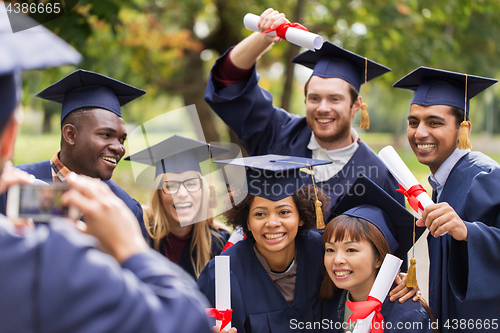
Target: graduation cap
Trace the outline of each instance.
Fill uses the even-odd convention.
[[[79,69],[48,87],[36,95],[36,96],[46,100],[62,103],[61,122],[71,112],[77,109],[85,107],[93,107],[105,109],[112,112],[121,117],[121,106],[122,106],[146,93],[145,91],[119,81],[101,74]]]
[[[0,3],[0,115],[0,124],[4,124],[11,115],[16,105],[20,102],[22,95],[21,71],[25,70],[40,69],[48,67],[53,67],[65,64],[70,64],[74,65],[80,62],[82,57],[78,52],[60,38],[44,27],[40,25],[24,31],[13,34],[4,5]],[[26,15],[13,13],[11,17],[12,21],[27,21],[34,25],[37,23]]]
[[[314,180],[312,167],[320,165],[330,164],[333,162],[307,158],[286,156],[269,154],[260,156],[246,157],[230,160],[225,160],[213,161],[216,163],[236,166],[247,167],[246,176],[248,193],[252,195],[257,196],[274,201],[279,201],[294,194],[307,184],[309,177],[312,177],[315,191],[316,191]],[[317,225],[320,229],[324,228],[323,215],[321,208],[321,203],[317,197],[317,192],[315,192],[316,198],[316,207]]]
[[[395,83],[392,87],[414,90],[415,94],[412,103],[423,106],[440,105],[446,105],[458,108],[465,111],[464,120],[461,125],[461,130],[459,142],[459,149],[466,149],[471,148],[467,133],[468,131],[467,116],[469,112],[469,100],[498,81],[497,80],[488,78],[437,69],[425,67],[419,67]]]
[[[291,61],[309,68],[313,69],[312,76],[318,76],[324,78],[339,78],[344,80],[353,85],[358,92],[362,83],[365,83],[365,100],[366,98],[366,83],[372,79],[391,71],[391,69],[366,58],[344,49],[326,40],[321,49],[316,51],[307,51],[300,54]],[[369,128],[369,117],[367,112],[368,104],[362,103],[362,117],[360,125],[361,128]]]
[[[188,171],[195,171],[201,173],[200,163],[228,152],[230,150],[200,141],[188,138],[178,135],[174,135],[150,147],[140,151],[125,158],[127,160],[148,165],[155,167],[155,174],[154,179],[150,179],[148,183],[153,183],[155,178],[166,172],[181,173]],[[211,181],[210,188],[210,208],[217,208],[215,188]],[[148,177],[146,172],[144,177]]]
[[[390,249],[391,253],[405,261],[407,253],[414,243],[414,237],[413,233],[415,224],[415,217],[404,207],[400,204],[376,184],[364,175],[360,175],[354,183],[346,195],[344,195],[337,205],[332,211],[330,220],[340,215],[346,215],[364,219],[376,226],[382,233],[386,239]],[[416,228],[416,236],[417,238],[422,234],[425,228]]]

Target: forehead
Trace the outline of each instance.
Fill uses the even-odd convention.
[[[451,107],[446,105],[439,105],[423,106],[416,104],[412,104],[410,110],[410,116],[421,118],[434,117],[438,117],[446,119],[453,119],[454,117],[451,112]]]
[[[289,196],[285,198],[278,201],[273,201],[262,197],[256,196],[255,197],[251,205],[251,209],[256,206],[265,207],[272,209],[276,207],[284,205],[288,205],[294,207],[296,207],[294,202],[292,196]]]
[[[317,94],[349,94],[349,83],[343,79],[337,78],[324,78],[313,75],[310,79],[308,86],[308,94],[312,93]]]
[[[105,127],[114,129],[117,131],[121,131],[125,132],[125,125],[123,119],[114,113],[110,111],[103,109],[97,108],[86,112],[84,117],[80,120],[81,124],[85,125],[89,130]]]
[[[195,178],[199,178],[199,174],[195,171],[189,170],[191,171],[186,171],[181,173],[177,173],[169,172],[165,173],[163,177],[164,180],[175,181],[183,181],[187,179]]]

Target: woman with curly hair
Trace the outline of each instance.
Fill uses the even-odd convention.
[[[403,259],[413,244],[413,230],[414,216],[379,187],[367,178],[360,178],[354,183],[352,188],[357,188],[356,192],[352,191],[343,197],[331,214],[338,215],[327,226],[323,235],[325,272],[320,294],[323,304],[323,317],[336,323],[331,325],[332,332],[340,332],[353,331],[355,323],[347,323],[350,317],[359,305],[365,305],[382,263],[387,254],[391,253]],[[387,297],[379,310],[384,322],[375,321],[370,324],[372,328],[380,327],[385,332],[432,332],[431,313],[425,302],[421,298],[416,302],[393,302]]]
[[[288,332],[292,326],[307,322],[319,321],[320,314],[318,292],[322,277],[322,263],[323,251],[320,233],[312,230],[316,225],[316,202],[321,203],[324,211],[329,207],[329,198],[321,191],[309,185],[304,185],[310,177],[298,169],[329,162],[309,159],[274,155],[266,155],[232,160],[229,164],[249,167],[247,174],[248,195],[232,209],[224,213],[228,224],[236,228],[241,227],[247,238],[237,243],[223,253],[230,257],[232,324],[239,333],[252,332]],[[214,306],[215,290],[215,265],[213,259],[201,273],[198,282],[200,289]],[[241,199],[234,195],[233,199],[237,202]],[[324,213],[320,208],[319,215]]]
[[[175,135],[145,150],[139,152],[127,158],[133,161],[154,165],[156,170],[153,190],[147,206],[143,206],[145,228],[149,237],[150,246],[181,267],[196,280],[204,266],[216,255],[220,254],[229,237],[229,229],[221,223],[214,220],[212,208],[209,204],[210,196],[209,185],[201,172],[199,163],[209,159],[209,149],[206,143]],[[211,146],[212,155],[216,155],[223,152],[222,148]]]

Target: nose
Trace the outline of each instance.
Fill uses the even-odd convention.
[[[416,139],[423,139],[429,136],[429,132],[426,125],[421,122],[416,129],[415,133],[414,135]]]
[[[179,188],[177,194],[176,192],[177,197],[185,197],[187,196],[189,192],[187,190],[185,186],[186,185],[182,183]]]
[[[118,139],[114,140],[113,141],[109,146],[109,149],[121,157],[125,154],[125,148],[122,142]]]
[[[345,264],[345,256],[340,252],[342,251],[337,251],[335,254],[334,260],[333,261],[334,265],[340,265]]]
[[[317,111],[320,112],[326,112],[330,110],[330,107],[327,99],[325,98],[323,99],[322,99],[318,106]]]
[[[268,227],[275,228],[281,226],[281,222],[279,218],[276,214],[271,214],[267,223]]]

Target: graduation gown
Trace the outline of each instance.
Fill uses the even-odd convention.
[[[447,202],[456,212],[465,223],[468,233],[468,241],[457,241],[448,235],[435,238],[430,234],[428,239],[430,262],[429,293],[431,310],[439,320],[443,332],[460,331],[460,319],[475,320],[474,325],[463,331],[472,332],[480,332],[484,330],[478,325],[485,320],[499,319],[500,297],[500,237],[500,197],[498,190],[500,183],[500,166],[489,157],[479,152],[470,152],[461,158],[453,168],[449,175],[438,202]],[[453,319],[458,319],[458,326],[454,325]]]
[[[109,180],[102,181],[107,184],[113,192],[116,195],[125,202],[125,203],[134,214],[139,222],[142,233],[146,240],[149,238],[143,222],[143,211],[141,205],[136,200],[131,198],[120,186],[110,179]],[[38,179],[50,182],[53,182],[52,172],[50,165],[50,160],[45,160],[38,163],[18,165],[15,167],[33,175]],[[6,197],[4,194],[0,204],[0,213],[5,214],[5,209]]]
[[[270,154],[274,154],[312,158],[312,151],[307,148],[311,137],[311,130],[307,123],[306,118],[292,114],[272,104],[272,95],[258,85],[258,75],[254,66],[251,77],[247,80],[219,89],[215,86],[211,71],[204,99],[229,127],[235,131],[240,142],[251,156]],[[358,174],[362,172],[381,187],[404,206],[404,196],[395,190],[399,188],[397,183],[388,170],[375,154],[363,141],[359,140],[359,146],[355,153],[338,174],[322,184],[323,188],[332,199],[331,207],[334,207],[340,197],[345,194],[356,179]],[[222,57],[218,59],[214,67],[228,53],[226,52]]]
[[[195,252],[191,251],[192,237],[191,237],[182,250],[181,256],[178,265],[188,273],[192,278],[196,280],[197,278],[191,260],[191,256],[195,262],[197,257]],[[226,230],[220,229],[216,230],[216,229],[211,228],[211,232],[218,234],[220,238],[213,234],[212,235],[211,259],[220,254],[230,236]],[[160,253],[165,256],[165,252],[163,244],[160,244]],[[153,241],[150,241],[151,247],[154,247]],[[162,240],[162,242],[166,240]]]
[[[253,247],[253,236],[240,241],[223,253],[230,257],[231,303],[233,311],[232,316],[232,326],[237,328],[238,333],[265,333],[272,332],[279,333],[291,331],[290,322],[293,318],[299,322],[320,321],[320,309],[317,297],[322,279],[323,263],[323,249],[321,237],[317,232],[312,231],[306,232],[297,235],[295,242],[297,253],[296,258],[297,272],[293,305],[288,303],[256,256]],[[214,308],[215,306],[215,260],[211,260],[202,272],[197,282],[201,292],[205,294]]]
[[[0,215],[0,289],[0,332],[86,332],[90,333],[109,332],[210,332],[209,322],[204,311],[206,302],[192,281],[182,279],[177,272],[178,268],[163,257],[153,251],[134,255],[120,265],[110,256],[95,249],[96,239],[81,233],[71,226],[55,221],[48,225],[43,225],[21,236],[15,234],[11,223],[4,216]]]
[[[388,296],[384,301],[381,308],[381,313],[384,319],[384,333],[394,333],[399,332],[412,333],[420,333],[427,332],[432,333],[432,329],[429,315],[421,303],[409,300],[403,303],[395,302],[391,302]],[[344,320],[347,290],[338,290],[335,297],[331,300],[322,300],[322,318],[331,320],[326,328],[326,325],[321,332],[334,332],[343,333],[342,326]]]

